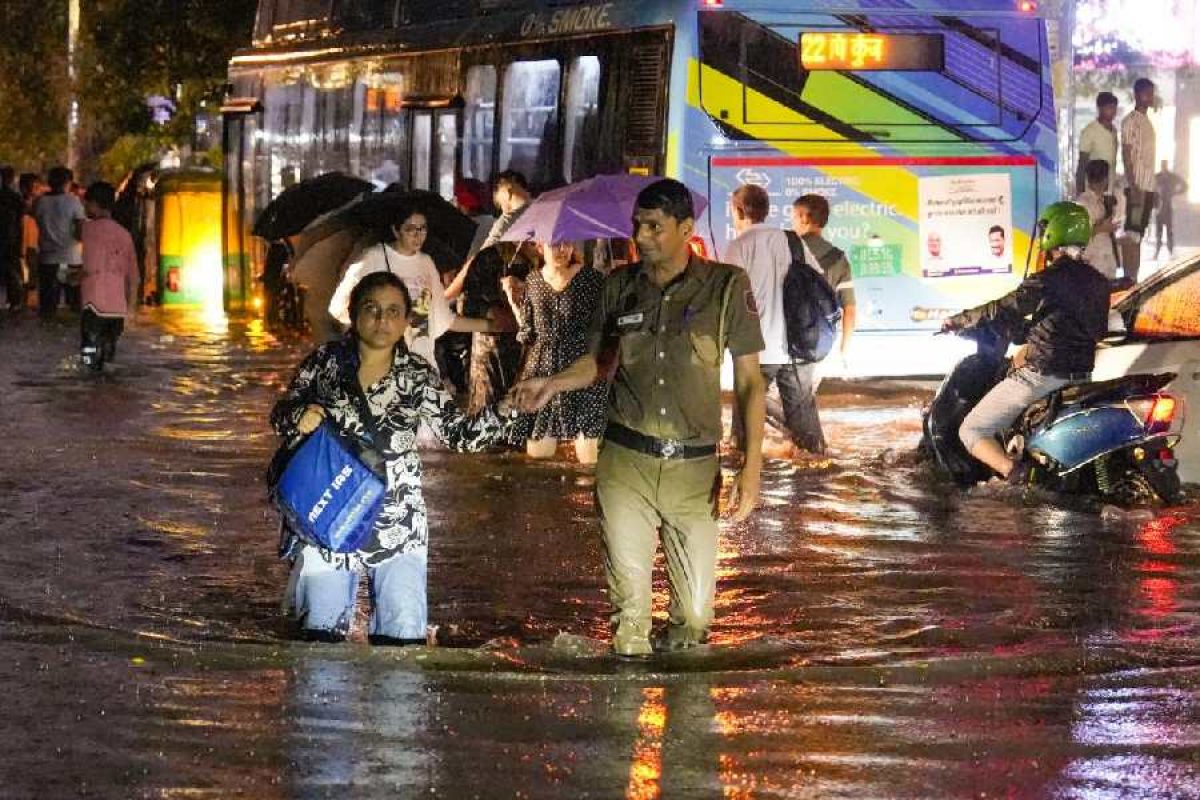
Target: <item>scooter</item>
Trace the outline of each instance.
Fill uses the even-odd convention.
[[[1160,390],[1176,377],[1175,374],[1132,375],[1108,381],[1068,386],[1033,404],[1002,438],[1010,456],[1029,462],[1028,484],[1061,493],[1095,496],[1117,505],[1130,506],[1157,500],[1170,505],[1180,501],[1180,484],[1174,450],[1181,437],[1185,411],[1182,399]],[[957,433],[965,417],[980,399],[1007,374],[1011,363],[1005,356],[1011,338],[997,325],[984,323],[957,333],[976,342],[977,352],[962,359],[944,380],[923,418],[923,437],[919,451],[961,487],[990,479],[992,471],[968,454]]]

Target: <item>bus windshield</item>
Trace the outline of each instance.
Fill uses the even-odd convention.
[[[964,134],[975,142],[1019,139],[1039,114],[1050,115],[1051,104],[1043,101],[1040,62],[1023,54],[1037,49],[1040,26],[1036,20],[931,17],[908,14],[876,14],[853,17],[853,25],[839,16],[809,13],[777,14],[763,22],[732,11],[716,11],[700,14],[700,45],[702,64],[750,90],[741,98],[723,89],[720,81],[701,81],[702,106],[712,117],[736,124],[762,126],[754,137],[779,140],[825,138],[822,129],[832,121],[843,127],[847,139],[902,141],[943,141]]]

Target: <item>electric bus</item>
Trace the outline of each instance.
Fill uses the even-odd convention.
[[[812,193],[826,196],[832,211],[824,233],[851,261],[857,300],[857,329],[851,354],[860,374],[933,374],[961,354],[945,337],[930,337],[945,315],[1003,294],[1021,281],[1038,208],[1058,198],[1058,141],[1051,71],[1056,23],[1031,0],[619,0],[606,2],[541,0],[261,0],[252,44],[233,55],[224,107],[226,279],[246,288],[264,248],[247,234],[258,210],[294,181],[336,169],[384,185],[397,182],[450,196],[458,178],[490,179],[503,169],[519,169],[539,191],[602,173],[624,172],[675,177],[711,199],[698,222],[698,247],[717,260],[733,234],[727,196],[742,183],[760,184],[772,198],[769,224],[787,227],[794,199]]]

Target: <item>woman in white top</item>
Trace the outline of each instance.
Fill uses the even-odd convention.
[[[405,341],[409,351],[435,364],[434,342],[447,331],[472,332],[490,332],[494,329],[490,320],[465,318],[454,314],[445,298],[439,273],[432,259],[422,251],[428,232],[428,225],[424,215],[415,212],[393,228],[396,238],[393,246],[381,243],[364,251],[360,259],[348,267],[334,293],[329,306],[329,313],[343,325],[350,326],[349,307],[350,292],[364,276],[376,272],[387,271],[397,275],[406,286],[413,301],[408,328],[405,333]]]

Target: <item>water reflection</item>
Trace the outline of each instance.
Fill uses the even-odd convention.
[[[428,729],[429,701],[425,679],[419,672],[387,669],[377,665],[367,669],[369,680],[364,680],[364,666],[350,661],[325,659],[315,654],[301,659],[292,672],[287,716],[292,722],[285,732],[289,740],[289,781],[293,795],[312,796],[336,787],[366,784],[387,787],[402,794],[415,793],[431,782],[432,760],[419,744],[419,732]]]
[[[82,381],[65,357],[75,345],[75,330],[11,324],[0,331],[0,345],[25,355],[0,363],[0,388],[12,413],[0,478],[8,502],[0,523],[0,631],[8,657],[0,663],[0,687],[10,699],[0,732],[29,744],[13,796],[72,796],[92,773],[91,793],[103,796],[326,796],[352,786],[356,796],[688,797],[1200,796],[1195,766],[1197,731],[1200,528],[1196,507],[1119,514],[989,487],[962,494],[937,483],[904,456],[919,434],[920,390],[849,387],[823,398],[828,435],[837,454],[827,463],[770,462],[764,476],[764,508],[751,523],[722,529],[714,644],[702,651],[629,666],[606,656],[606,603],[588,471],[567,463],[530,464],[518,456],[426,455],[427,496],[431,511],[430,613],[451,648],[384,652],[356,643],[334,649],[295,644],[277,609],[285,571],[275,558],[276,523],[265,507],[260,475],[274,445],[264,414],[307,347],[245,321],[167,314],[131,329],[112,374]],[[63,769],[54,748],[65,738],[97,762],[90,768]],[[105,717],[79,701],[103,696]],[[655,582],[661,620],[667,586]]]
[[[637,740],[634,745],[628,786],[625,793],[626,800],[654,800],[661,796],[662,789],[661,784],[663,764],[663,739],[667,718],[667,710],[663,700],[666,690],[660,687],[642,689],[643,700],[637,716]]]

